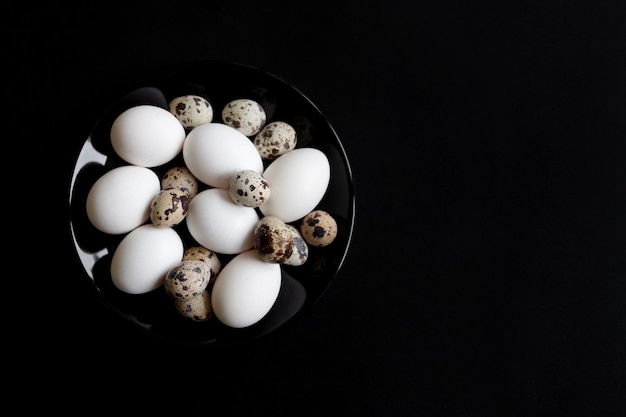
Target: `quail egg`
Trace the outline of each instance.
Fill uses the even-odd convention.
[[[209,266],[211,271],[211,275],[209,285],[211,285],[214,281],[221,270],[222,265],[217,253],[206,248],[202,246],[191,246],[184,250],[182,261],[191,260],[200,260],[206,262]]]
[[[299,266],[303,264],[307,261],[309,254],[309,250],[308,245],[302,236],[299,230],[294,226],[290,224],[286,224],[287,228],[292,231],[293,237],[294,249],[291,255],[283,264],[294,266]]]
[[[300,223],[300,230],[306,242],[313,246],[320,247],[326,246],[333,242],[337,235],[338,231],[336,220],[327,211],[317,209],[304,216]]]
[[[179,121],[185,129],[192,129],[202,124],[209,123],[213,120],[213,109],[210,103],[206,98],[196,95],[186,95],[177,97],[170,101],[169,106],[169,110]]]
[[[172,268],[167,271],[164,280],[164,287],[167,294],[174,300],[182,300],[197,296],[207,288],[211,275],[211,271],[209,266],[206,262],[199,260],[187,260],[182,261]]]
[[[280,218],[273,216],[266,216],[258,220],[253,237],[254,247],[261,258],[270,263],[283,263],[290,259],[294,251],[294,234]]]
[[[257,102],[250,99],[243,98],[233,100],[226,104],[222,111],[222,122],[234,128],[242,133],[246,136],[252,136],[257,134],[264,126],[266,122],[266,113],[262,106]]]
[[[176,166],[167,170],[161,179],[161,189],[168,189],[172,188],[185,190],[190,198],[193,198],[197,193],[199,188],[199,184],[197,179],[186,166]]]
[[[267,160],[273,160],[277,158],[281,155],[294,149],[297,143],[297,138],[295,129],[288,123],[281,121],[275,121],[265,125],[255,137],[253,142],[262,157]]]
[[[175,299],[174,304],[177,311],[180,315],[190,320],[197,322],[204,322],[209,320],[213,316],[213,312],[211,302],[211,297],[208,290],[204,290],[198,295],[189,298],[181,299]]]
[[[230,177],[229,184],[229,193],[233,201],[239,205],[250,207],[258,207],[267,201],[270,197],[271,190],[268,183],[264,178],[261,173],[253,170],[242,170]]]
[[[150,206],[150,219],[153,224],[158,227],[172,227],[182,222],[188,213],[189,207],[189,197],[186,190],[174,188],[161,190],[153,199]]]

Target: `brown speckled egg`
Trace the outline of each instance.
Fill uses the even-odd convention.
[[[213,109],[210,103],[206,98],[196,95],[186,95],[177,97],[170,101],[169,106],[169,110],[179,121],[185,129],[192,129],[202,124],[210,123],[213,119]]]
[[[209,285],[213,285],[212,284],[221,270],[221,261],[219,258],[217,253],[206,248],[202,246],[191,246],[186,249],[183,254],[182,260],[200,260],[206,262],[209,266],[211,271],[211,275]]]
[[[255,135],[265,126],[266,120],[266,114],[262,106],[257,102],[250,99],[243,98],[233,100],[226,104],[222,111],[222,122],[234,128],[246,136],[251,136]]]
[[[186,166],[177,166],[171,168],[166,171],[161,180],[161,189],[168,189],[172,188],[185,190],[188,194],[190,199],[197,195],[199,184],[197,179]]]
[[[167,294],[174,300],[182,300],[197,296],[207,288],[211,275],[211,271],[209,266],[206,262],[199,260],[187,260],[181,262],[166,272],[164,283],[164,287]]]
[[[179,300],[174,300],[175,307],[179,314],[188,319],[197,322],[204,322],[209,320],[213,315],[210,293],[205,289],[199,295],[185,299]]]
[[[321,210],[314,210],[302,218],[300,225],[300,230],[302,235],[306,242],[313,246],[320,247],[326,246],[333,242],[337,235],[338,230],[336,221],[328,212]]]
[[[258,207],[267,201],[270,197],[270,186],[261,173],[253,170],[244,170],[238,172],[232,176],[229,181],[229,193],[233,201],[239,205],[250,207]]]
[[[172,227],[182,222],[188,213],[189,205],[189,197],[186,191],[182,189],[172,189],[161,190],[153,199],[150,206],[150,219],[153,224],[158,227]]]
[[[265,216],[258,221],[255,227],[253,237],[254,247],[261,258],[270,263],[283,263],[289,260],[295,250],[294,234],[287,224],[283,222],[280,218],[273,216]]]
[[[281,121],[275,121],[266,125],[255,137],[253,142],[262,158],[269,160],[273,160],[277,158],[281,155],[294,149],[297,143],[297,138],[295,129],[288,123]]]
[[[283,263],[287,265],[298,266],[303,264],[307,261],[309,253],[309,249],[307,243],[303,238],[299,230],[293,225],[287,224],[287,226],[293,234],[294,249],[291,256]]]

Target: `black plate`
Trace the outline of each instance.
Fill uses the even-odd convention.
[[[139,328],[159,338],[186,344],[236,343],[248,341],[266,335],[292,321],[319,299],[337,275],[348,252],[354,224],[355,206],[354,186],[349,162],[341,141],[329,122],[315,105],[296,88],[272,74],[246,65],[221,62],[204,61],[183,64],[158,70],[133,83],[116,99],[112,101],[93,127],[77,157],[70,188],[70,225],[78,259],[82,263],[87,278],[91,280],[104,304]],[[173,304],[162,288],[140,295],[125,294],[113,286],[110,274],[111,257],[116,247],[125,235],[109,235],[99,231],[91,224],[86,215],[85,201],[90,188],[99,177],[112,168],[126,164],[113,151],[109,136],[111,124],[120,113],[133,106],[147,104],[168,108],[169,101],[175,97],[188,94],[202,95],[210,101],[214,110],[213,122],[221,122],[220,113],[225,103],[236,98],[251,98],[262,104],[267,113],[267,122],[278,120],[290,123],[296,130],[298,137],[297,147],[312,147],[323,151],[330,161],[331,172],[329,187],[317,208],[324,209],[334,216],[338,224],[338,236],[330,245],[320,248],[310,246],[308,261],[299,267],[281,265],[282,275],[281,290],[273,307],[262,320],[247,328],[235,329],[221,324],[215,317],[204,323],[193,322],[180,316],[174,309]],[[174,228],[181,236],[186,247],[197,244],[189,234],[184,222]],[[160,177],[171,165],[181,163],[178,158],[170,163],[153,169]],[[219,255],[223,267],[233,256]]]

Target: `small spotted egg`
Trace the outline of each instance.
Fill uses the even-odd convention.
[[[197,296],[206,289],[210,280],[211,273],[209,265],[205,262],[200,260],[187,260],[181,262],[166,272],[164,282],[164,287],[167,294],[174,300],[182,300]]]
[[[153,199],[150,206],[150,219],[153,224],[158,227],[171,227],[177,225],[182,222],[188,213],[189,207],[189,197],[186,190],[172,188],[161,190]]]
[[[309,213],[303,217],[300,223],[300,230],[302,235],[306,242],[313,246],[320,247],[326,246],[334,241],[337,235],[338,230],[336,221],[327,211],[317,209]]]
[[[281,121],[275,121],[265,125],[255,137],[253,142],[263,159],[273,160],[285,153],[294,149],[297,142],[296,130],[288,123]]]
[[[295,250],[294,233],[280,218],[273,216],[265,216],[258,221],[254,231],[253,239],[254,247],[259,255],[264,261],[272,263],[285,263],[291,258]]]
[[[225,105],[222,111],[222,121],[226,124],[242,133],[246,136],[251,136],[255,135],[264,127],[266,120],[266,114],[262,106],[254,100],[242,98],[244,99],[236,99],[231,101]]]
[[[193,198],[197,194],[199,186],[197,178],[193,175],[187,167],[181,166],[175,166],[166,171],[161,180],[161,189],[181,189],[187,192],[189,198]]]
[[[169,110],[179,121],[185,129],[192,129],[202,124],[209,123],[213,121],[213,109],[210,103],[206,98],[196,95],[186,95],[177,97],[170,101],[169,106]]]
[[[183,261],[188,260],[200,260],[206,262],[209,266],[211,270],[211,276],[209,284],[210,286],[212,284],[221,270],[221,261],[219,258],[217,253],[206,248],[202,246],[190,246],[184,251],[182,259]]]
[[[308,258],[309,253],[309,249],[307,244],[300,232],[294,225],[287,224],[288,229],[290,229],[293,235],[294,249],[291,256],[283,263],[287,265],[299,266],[305,263]]]
[[[258,207],[267,201],[270,197],[270,188],[268,183],[264,178],[261,173],[253,170],[242,170],[231,176],[229,182],[229,193],[233,201],[239,205],[250,207]]]
[[[174,303],[176,309],[179,314],[186,318],[196,322],[204,322],[209,320],[213,316],[213,312],[211,302],[211,297],[208,290],[204,290],[198,295],[188,298],[179,300],[175,298]]]

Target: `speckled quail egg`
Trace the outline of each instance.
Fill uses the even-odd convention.
[[[277,217],[273,216],[266,216],[259,219],[254,230],[253,239],[254,247],[261,258],[267,262],[274,263],[285,263],[291,258],[295,249],[294,234],[287,224]]]
[[[167,294],[174,300],[182,300],[197,296],[207,288],[211,275],[211,271],[209,266],[206,262],[199,260],[186,260],[179,263],[166,272],[164,282],[164,288]]]
[[[288,123],[281,121],[275,121],[265,125],[255,137],[253,142],[262,157],[267,160],[273,160],[277,158],[281,155],[294,149],[297,143],[297,137],[295,129]]]
[[[200,260],[206,262],[209,266],[211,271],[211,275],[209,285],[213,285],[212,284],[221,270],[221,261],[217,253],[206,248],[202,246],[191,246],[184,250],[182,261],[189,260]]]
[[[161,190],[153,199],[150,205],[150,219],[153,224],[158,227],[172,227],[182,222],[188,213],[189,207],[189,197],[186,190],[180,189],[172,188]]]
[[[186,166],[176,166],[167,170],[161,179],[161,189],[168,189],[172,188],[185,190],[188,194],[189,198],[193,198],[198,192],[199,184],[197,179]]]
[[[265,111],[259,103],[253,100],[245,98],[233,100],[226,104],[222,111],[222,122],[234,128],[242,133],[246,136],[252,136],[257,134],[265,125],[267,119]]]
[[[239,205],[250,207],[258,207],[266,202],[270,197],[271,191],[268,183],[260,172],[252,170],[242,170],[231,176],[229,182],[229,193],[233,201]]]
[[[213,121],[213,109],[211,104],[206,98],[196,95],[184,95],[175,98],[169,102],[169,110],[179,121],[185,129],[192,129],[202,124],[209,123]]]
[[[209,320],[213,316],[213,312],[211,302],[211,297],[208,290],[204,290],[198,295],[184,299],[174,299],[174,304],[176,309],[179,314],[188,319],[197,322],[204,322]]]
[[[336,221],[332,215],[325,211],[317,209],[309,213],[303,217],[300,223],[300,230],[302,235],[306,242],[313,246],[320,247],[326,246],[333,242],[337,236],[338,230]]]
[[[297,228],[290,224],[285,225],[290,229],[293,235],[294,249],[291,255],[284,263],[285,265],[299,266],[303,264],[307,261],[309,253],[308,245]]]

